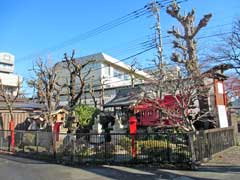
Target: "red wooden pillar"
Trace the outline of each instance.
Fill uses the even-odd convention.
[[[224,87],[224,83],[223,80],[214,79],[214,83],[215,99],[216,107],[218,115],[219,125],[220,128],[229,127],[228,122],[226,110],[226,96]]]
[[[55,134],[56,141],[59,141],[60,125],[61,127],[62,122],[58,122],[54,123],[54,129],[53,127],[54,130],[53,131]]]
[[[15,137],[14,134],[15,136],[14,131],[15,127],[14,124],[14,120],[11,120],[9,123],[9,129],[11,133],[11,140],[10,147],[10,151],[14,152],[15,141]]]
[[[135,139],[134,135],[131,135],[132,139],[132,145],[131,143],[132,147],[132,158],[135,158],[136,156],[136,152],[135,143]]]
[[[135,116],[131,116],[129,120],[130,126],[130,132],[132,139],[132,158],[135,158],[136,156],[135,140],[135,136],[137,129],[137,120]]]

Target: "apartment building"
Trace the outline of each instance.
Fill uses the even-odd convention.
[[[0,78],[3,85],[7,91],[9,93],[14,95],[15,94],[17,89],[18,81],[21,81],[22,79],[21,77],[15,74],[14,73],[14,63],[15,59],[14,55],[5,52],[1,52],[0,55]]]
[[[82,63],[90,60],[94,61],[88,65],[84,70],[83,74],[89,71],[91,67],[91,71],[86,79],[85,85],[85,92],[82,97],[82,102],[90,105],[94,104],[93,100],[89,92],[89,83],[93,87],[96,100],[98,105],[102,105],[101,104],[102,99],[106,103],[111,100],[115,96],[118,89],[132,85],[132,79],[134,79],[134,85],[142,84],[146,81],[153,79],[149,74],[143,71],[139,70],[134,70],[128,65],[123,62],[108,55],[104,53],[95,54],[83,57],[77,58],[78,63]],[[65,83],[69,81],[69,72],[66,66],[66,62],[63,61],[56,64],[56,70],[58,75],[58,79],[60,83]],[[61,105],[67,105],[67,89],[63,89],[61,93],[62,94],[61,99]],[[103,98],[102,95],[102,89],[104,89]],[[77,81],[77,85],[81,82]]]

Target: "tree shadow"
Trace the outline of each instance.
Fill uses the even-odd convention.
[[[200,172],[210,172],[225,173],[240,173],[240,165],[203,165],[205,166],[201,166],[198,170]]]
[[[6,160],[12,161],[23,164],[51,164],[46,162],[35,160],[29,159],[27,158],[19,157],[12,155],[0,154],[0,158]]]
[[[215,180],[215,178],[209,178],[197,177],[193,175],[183,175],[178,173],[175,170],[167,171],[155,168],[138,168],[114,166],[100,166],[98,167],[82,167],[81,169],[98,175],[117,180],[129,180],[133,179],[142,180],[150,179],[154,180],[159,179],[184,179],[189,180],[193,179],[200,180]],[[195,174],[195,172],[192,173]]]
[[[71,167],[64,165],[57,164],[55,165],[82,170],[89,172],[93,174],[102,176],[103,177],[118,180],[129,180],[133,179],[142,180],[148,179],[152,180],[159,179],[177,179],[182,180],[184,179],[189,180],[193,179],[200,180],[217,180],[216,173],[219,173],[220,177],[224,173],[229,173],[238,175],[240,171],[240,166],[221,166],[223,165],[215,166],[209,166],[205,165],[194,171],[190,170],[181,170],[165,169],[161,169],[157,167],[140,167],[134,166],[136,167],[116,166],[112,165],[90,166],[89,165],[85,166],[82,165],[77,167]],[[24,158],[14,156],[10,155],[0,154],[0,159],[3,159],[16,162],[22,164],[40,164],[38,165],[45,164],[52,164],[52,163]]]

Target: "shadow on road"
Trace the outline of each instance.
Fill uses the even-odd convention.
[[[201,167],[197,170],[193,171],[187,170],[180,170],[160,169],[156,167],[152,168],[146,167],[136,167],[114,166],[107,165],[99,166],[90,166],[72,167],[61,165],[56,165],[52,164],[48,167],[49,163],[8,155],[4,155],[0,154],[0,160],[6,160],[11,161],[15,163],[16,161],[16,167],[24,165],[23,167],[31,172],[34,169],[49,169],[50,167],[54,169],[54,171],[49,172],[51,176],[54,174],[60,174],[68,176],[70,175],[74,175],[75,179],[86,179],[85,175],[87,175],[93,179],[100,177],[104,179],[127,180],[135,180],[135,179],[139,180],[154,179],[152,180],[161,179],[167,179],[190,180],[194,179],[199,180],[206,180],[228,179],[229,175],[234,178],[239,176],[240,166],[208,166],[206,165]],[[45,177],[45,174],[49,171],[42,171],[42,176]],[[56,180],[61,180],[61,178],[56,178]],[[36,176],[39,176],[36,171]]]
[[[230,165],[203,165],[205,166],[200,167],[198,171],[199,172],[210,172],[225,173],[229,173],[233,172],[240,173],[240,166]]]
[[[87,171],[109,178],[112,178],[117,180],[134,179],[142,180],[151,179],[155,180],[158,179],[184,179],[189,180],[193,179],[200,180],[215,180],[215,178],[204,178],[187,175],[182,175],[178,173],[174,173],[174,170],[171,170],[171,172],[164,171],[164,170],[149,168],[134,168],[115,166],[100,166],[102,167],[94,168],[81,168]],[[193,171],[193,175],[197,172]]]
[[[25,158],[18,157],[9,155],[4,155],[0,154],[0,158],[6,160],[12,161],[24,164],[50,164],[42,161],[33,160]]]

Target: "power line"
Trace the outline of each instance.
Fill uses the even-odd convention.
[[[223,32],[225,33],[221,33],[209,35],[202,36],[195,38],[198,40],[202,39],[207,38],[215,37],[225,35],[230,33],[232,32]],[[147,47],[147,52],[148,51],[148,47],[151,49],[153,49],[154,44],[152,44],[148,42],[151,42],[151,40],[148,41],[145,41],[141,43],[140,42],[137,46],[141,45],[142,44],[149,43],[149,44],[146,45],[148,46],[144,46],[142,47]],[[128,59],[130,58],[125,58],[123,59],[116,62],[116,63],[127,60]],[[171,42],[167,42],[169,43],[164,43],[164,45],[171,44],[173,43]],[[162,38],[169,38],[169,36],[165,36]],[[94,69],[97,70],[102,69],[100,68],[96,68],[98,69]],[[144,53],[146,50],[145,48],[143,51]],[[132,55],[135,57],[137,55]],[[141,52],[140,52],[141,55],[143,53]],[[137,53],[138,56],[139,53],[138,53]]]
[[[139,52],[134,54],[122,59],[115,62],[114,63],[116,64],[120,62],[123,62],[127,60],[142,54],[151,50],[157,47],[154,44],[148,48],[145,49]],[[229,32],[224,32],[226,33],[221,33],[209,35],[203,36],[196,38],[197,40],[206,38],[215,37],[217,36],[229,34]],[[95,72],[95,71],[103,69],[105,67],[100,67],[98,68],[92,69],[91,72]],[[172,44],[170,41],[169,43],[165,43],[164,45],[168,44]]]
[[[129,41],[121,43],[112,47],[104,49],[103,52],[107,52],[111,51],[110,52],[114,50],[118,49],[127,44],[128,45],[136,45],[137,42],[138,44],[140,39],[140,41],[148,39],[152,39],[152,38],[154,34],[154,33],[151,34],[145,35]]]
[[[120,53],[121,55],[121,52],[125,52],[131,50],[140,50],[145,47],[155,45],[154,37],[151,38],[153,39],[151,39],[137,43],[138,44],[134,44],[130,46],[119,48],[114,51],[110,51],[110,53],[114,53],[115,55]],[[171,36],[166,36],[163,38],[168,38]]]
[[[140,51],[145,47],[146,43],[153,44],[154,38],[154,33],[148,35],[146,35],[128,42],[124,43],[122,43],[121,46],[124,46],[124,44],[130,45],[131,46],[116,48],[121,45],[116,46],[115,47],[115,48],[107,49],[106,49],[101,52],[109,52],[109,54],[114,54],[115,56],[121,54],[121,52],[125,52],[124,53],[128,51],[128,52],[132,50],[139,51]],[[220,24],[213,26],[211,26],[204,29],[213,29],[225,26],[231,25],[233,23],[227,23],[225,24]],[[149,40],[141,42],[139,42],[136,40],[142,39],[143,37],[143,39],[148,38]],[[161,38],[165,39],[169,38],[172,36],[168,35],[166,35]],[[168,44],[172,44],[170,43],[164,43],[164,45]],[[135,43],[136,42],[138,43]]]
[[[43,54],[47,52],[47,51],[52,52],[59,50],[65,47],[78,42],[82,40],[85,40],[102,33],[110,30],[111,29],[115,28],[132,20],[137,19],[151,12],[151,3],[148,3],[142,8],[136,10],[123,16],[113,20],[98,27],[81,34],[63,42],[58,45],[51,48],[46,49],[36,54],[33,54],[19,59],[20,62],[22,60],[34,58],[37,54]],[[157,4],[162,7],[164,7],[172,2],[171,0],[163,0],[161,1],[157,1]],[[176,2],[179,3],[185,2],[188,0],[184,0]]]
[[[143,53],[147,51],[145,50],[149,51],[148,48],[150,48],[150,50],[153,49],[151,42],[150,44],[147,45],[149,46],[144,46],[148,49],[142,48],[140,50],[144,49],[143,50]],[[211,37],[212,35],[208,36],[205,37]],[[218,36],[219,34],[215,35],[213,36]],[[198,38],[200,39],[204,38],[202,37]],[[151,41],[150,39],[149,43]],[[169,37],[168,35],[167,37]],[[141,52],[140,54],[142,54]],[[127,59],[129,59],[128,57]],[[138,54],[138,53],[137,52],[137,54]],[[134,55],[134,57],[135,57],[135,56]]]
[[[125,43],[122,43],[121,46],[119,45],[114,48],[106,49],[101,52],[109,52],[109,54],[115,54],[113,55],[117,56],[123,52],[129,51],[133,50],[140,51],[142,46],[141,44],[144,44],[144,42],[138,42],[137,40],[141,39],[150,38],[150,40],[148,40],[149,43],[154,41],[154,33],[144,36],[141,37]],[[232,23],[227,23],[223,24],[219,24],[214,26],[209,26],[203,29],[206,30],[211,29],[215,29],[221,27],[232,25]],[[169,38],[172,36],[168,35],[166,35],[161,38],[165,39]],[[131,46],[123,47],[121,47],[125,45],[126,44]],[[163,44],[166,45],[166,43]],[[116,48],[119,47],[121,48]],[[138,43],[135,43],[136,42]]]
[[[219,33],[211,35],[207,35],[203,36],[197,38],[198,40],[211,37],[215,37],[225,35],[233,33],[231,32],[226,32],[222,33]]]
[[[103,84],[105,85],[109,85],[115,83],[117,83],[130,80],[132,79],[130,78],[126,79],[122,80],[124,79],[122,79],[115,81]],[[149,66],[142,69],[142,70],[146,70],[151,69],[156,67],[154,64],[153,66]],[[220,58],[215,58],[215,60],[219,60],[217,59],[222,60],[229,60],[227,59],[223,59],[223,57],[218,57]],[[92,88],[101,87],[101,85],[94,85],[96,86],[92,86]],[[154,72],[150,73],[147,74],[151,75],[154,75],[156,73]],[[207,60],[213,60],[210,58],[208,59],[204,59]],[[111,78],[117,77],[119,76],[115,76]],[[130,85],[131,84],[127,85],[130,86]]]
[[[46,51],[50,51],[52,52],[62,48],[71,44],[73,44],[81,40],[85,40],[92,37],[97,35],[101,33],[109,30],[119,26],[130,21],[141,17],[142,16],[143,16],[149,12],[149,6],[148,4],[141,8],[136,10],[128,14],[113,20],[98,27],[81,34],[63,42],[63,43],[60,44],[51,48],[46,49],[40,52],[39,54],[45,53]],[[32,57],[37,54],[35,54],[23,58],[21,59],[25,59],[31,57]]]
[[[203,29],[201,30],[205,31],[203,30],[213,29],[226,26],[233,25],[232,21],[231,23],[220,24],[213,26],[206,27]]]
[[[144,50],[134,54],[122,59],[117,61],[118,62],[113,62],[116,64],[120,62],[123,62],[127,60],[137,56],[151,50],[155,48],[155,46],[152,46],[146,49],[144,49]],[[100,68],[96,68],[91,70],[92,72],[103,69],[101,66]],[[63,60],[62,62],[64,62]]]
[[[104,83],[104,85],[109,85],[115,83],[126,81],[131,80],[130,78],[126,79],[122,79],[115,81],[107,83]],[[154,64],[153,66],[149,66],[141,69],[142,70],[146,70],[156,68],[156,67]],[[225,57],[218,57],[220,58],[216,58],[213,60],[229,60]],[[93,86],[92,87],[92,88],[101,87],[101,85],[95,85]],[[147,74],[149,75],[153,75],[156,73],[154,72],[150,73]],[[123,75],[120,75],[116,76],[111,77],[114,78],[122,76]],[[210,59],[205,59],[205,61],[208,60],[212,60],[212,58],[208,58]],[[131,84],[127,85],[130,86],[130,85]]]
[[[153,46],[148,49],[145,50],[135,54],[127,57],[127,58],[122,59],[114,63],[116,64],[120,62],[122,62],[137,56],[153,49],[156,48],[154,44]],[[229,34],[229,32],[226,32],[224,33],[213,34],[211,35],[198,37],[197,39],[202,39],[206,38],[215,37],[217,36]],[[102,67],[100,68],[92,69],[93,72],[104,68]],[[145,69],[144,67],[143,70]],[[147,68],[149,68],[148,66]],[[117,77],[116,75],[115,77]]]

